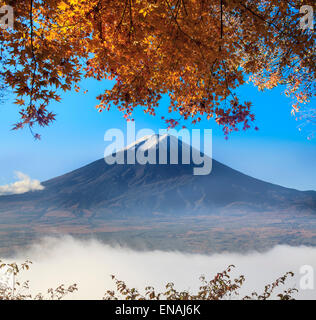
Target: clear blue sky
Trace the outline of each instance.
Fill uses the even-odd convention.
[[[18,120],[18,108],[9,100],[0,106],[0,186],[14,181],[14,171],[20,171],[42,181],[55,177],[102,157],[107,144],[103,141],[105,130],[112,128],[126,128],[126,123],[121,113],[114,108],[109,112],[98,113],[94,107],[97,103],[95,97],[105,89],[111,86],[111,82],[98,82],[89,80],[84,82],[82,87],[89,90],[87,94],[73,92],[62,95],[62,103],[52,103],[51,107],[57,114],[57,121],[48,128],[41,128],[37,130],[42,136],[42,140],[35,142],[28,129],[17,131],[11,131],[12,124]],[[253,102],[256,119],[256,125],[261,129],[257,131],[251,129],[230,134],[229,140],[225,140],[221,129],[212,121],[205,120],[198,125],[192,127],[189,123],[184,123],[189,129],[196,128],[213,128],[213,155],[215,159],[238,170],[257,178],[285,186],[305,190],[316,190],[316,138],[310,141],[306,140],[307,132],[299,132],[297,128],[298,124],[290,114],[291,106],[291,101],[283,95],[281,89],[275,89],[271,91],[259,92],[250,84],[240,89],[238,93],[240,97]],[[158,132],[158,128],[165,128],[165,123],[159,118],[166,113],[168,101],[163,99],[158,117],[147,115],[140,111],[135,113],[136,129],[150,128]]]

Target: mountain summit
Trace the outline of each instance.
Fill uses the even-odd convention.
[[[195,163],[183,161],[182,150],[190,149],[190,161],[194,155],[204,157],[204,155],[175,137],[169,135],[161,136],[155,135],[145,137],[115,153],[59,177],[43,182],[45,189],[18,195],[0,196],[0,218],[9,220],[18,218],[22,220],[29,218],[38,219],[45,217],[82,218],[101,220],[123,218],[163,216],[196,215],[208,215],[227,211],[252,212],[271,211],[316,214],[316,191],[310,191],[304,192],[279,186],[256,179],[241,173],[212,159],[212,172],[208,175],[194,175],[192,170],[196,167]],[[129,153],[134,150],[136,154],[142,152],[145,158],[151,153],[156,155],[157,160],[166,146],[167,161],[163,164],[140,163],[128,164],[125,160],[124,164],[108,164],[109,157],[115,158],[119,157],[127,159]],[[177,146],[178,164],[172,164],[176,153],[169,150]]]
[[[191,139],[189,135],[183,137],[186,142],[175,137],[175,136],[167,134],[161,135],[154,134],[149,136],[144,136],[126,147],[105,157],[105,162],[109,164],[135,164],[136,162],[143,165],[148,164],[158,164],[162,165],[169,164],[185,164],[193,166],[193,175],[206,175],[210,173],[212,168],[212,159],[199,151],[201,146],[199,142],[195,149],[190,143]],[[115,141],[106,149],[105,153],[106,155],[108,149],[113,150],[113,148],[118,149]],[[206,145],[203,147],[209,147],[206,140]]]

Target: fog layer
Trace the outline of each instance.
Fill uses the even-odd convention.
[[[278,246],[265,253],[235,254],[231,253],[223,254],[206,255],[156,251],[144,252],[134,251],[126,248],[109,246],[94,240],[79,240],[69,237],[47,238],[34,245],[30,249],[19,252],[13,260],[19,262],[29,258],[34,262],[29,271],[23,272],[23,280],[29,279],[33,293],[44,292],[50,287],[56,287],[60,284],[70,285],[77,282],[79,291],[67,298],[80,299],[98,299],[102,298],[106,290],[114,288],[110,275],[114,274],[117,278],[126,281],[127,285],[142,290],[146,285],[151,285],[160,290],[168,282],[174,282],[177,289],[195,291],[199,285],[199,276],[203,274],[209,279],[217,273],[225,269],[229,265],[233,263],[236,267],[232,276],[245,275],[246,281],[243,288],[240,292],[242,296],[249,294],[254,290],[259,293],[263,292],[264,285],[271,282],[288,271],[293,271],[295,274],[279,292],[288,287],[295,286],[299,289],[299,293],[294,297],[301,298],[316,299],[315,280],[310,277],[307,279],[314,289],[304,289],[300,288],[304,274],[299,273],[303,271],[302,266],[307,265],[316,268],[316,248],[300,247]]]

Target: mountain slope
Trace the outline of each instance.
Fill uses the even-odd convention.
[[[213,160],[211,174],[202,176],[193,175],[194,164],[165,164],[161,165],[149,164],[120,164],[108,165],[103,158],[88,165],[56,178],[43,182],[44,190],[17,195],[0,196],[0,219],[14,219],[18,216],[20,220],[37,219],[44,216],[51,217],[65,217],[74,219],[80,217],[91,219],[108,219],[139,216],[148,217],[159,215],[184,215],[209,214],[234,210],[248,211],[286,211],[310,213],[316,213],[316,191],[303,192],[264,182],[241,173]],[[159,153],[159,147],[156,137],[146,137],[137,141],[132,145],[120,151],[126,158],[126,154],[132,150],[155,150],[157,157]],[[178,140],[178,156],[181,161],[181,148],[188,148],[193,152],[192,148]],[[166,136],[157,139],[165,139],[169,150],[176,137]]]

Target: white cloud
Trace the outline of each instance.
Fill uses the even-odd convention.
[[[21,194],[30,191],[43,190],[44,186],[41,185],[40,181],[32,179],[28,176],[25,174],[21,172],[15,172],[16,176],[16,177],[20,180],[13,183],[1,186],[0,187],[0,195]]]
[[[262,293],[265,285],[275,280],[286,272],[291,271],[295,272],[295,277],[288,280],[285,287],[281,287],[278,293],[289,287],[297,286],[299,293],[294,297],[304,299],[316,299],[316,282],[313,290],[303,290],[300,286],[300,282],[303,276],[300,272],[300,268],[304,265],[309,265],[316,269],[316,248],[302,247],[278,246],[265,253],[254,252],[249,254],[240,254],[228,253],[208,255],[190,254],[175,252],[150,251],[146,252],[135,251],[120,247],[115,247],[103,244],[95,240],[78,240],[68,236],[59,238],[46,238],[34,245],[28,250],[23,250],[9,261],[23,262],[27,257],[33,261],[33,265],[24,275],[24,280],[29,279],[33,293],[44,292],[50,287],[56,287],[63,282],[66,286],[77,282],[79,291],[68,297],[78,299],[101,299],[106,291],[114,289],[110,275],[114,274],[120,279],[126,281],[127,285],[141,290],[148,285],[152,285],[159,290],[163,290],[166,283],[171,281],[175,283],[176,289],[195,291],[199,285],[199,276],[203,274],[210,278],[231,264],[237,265],[232,276],[245,275],[246,281],[240,293],[242,297],[254,291]]]

